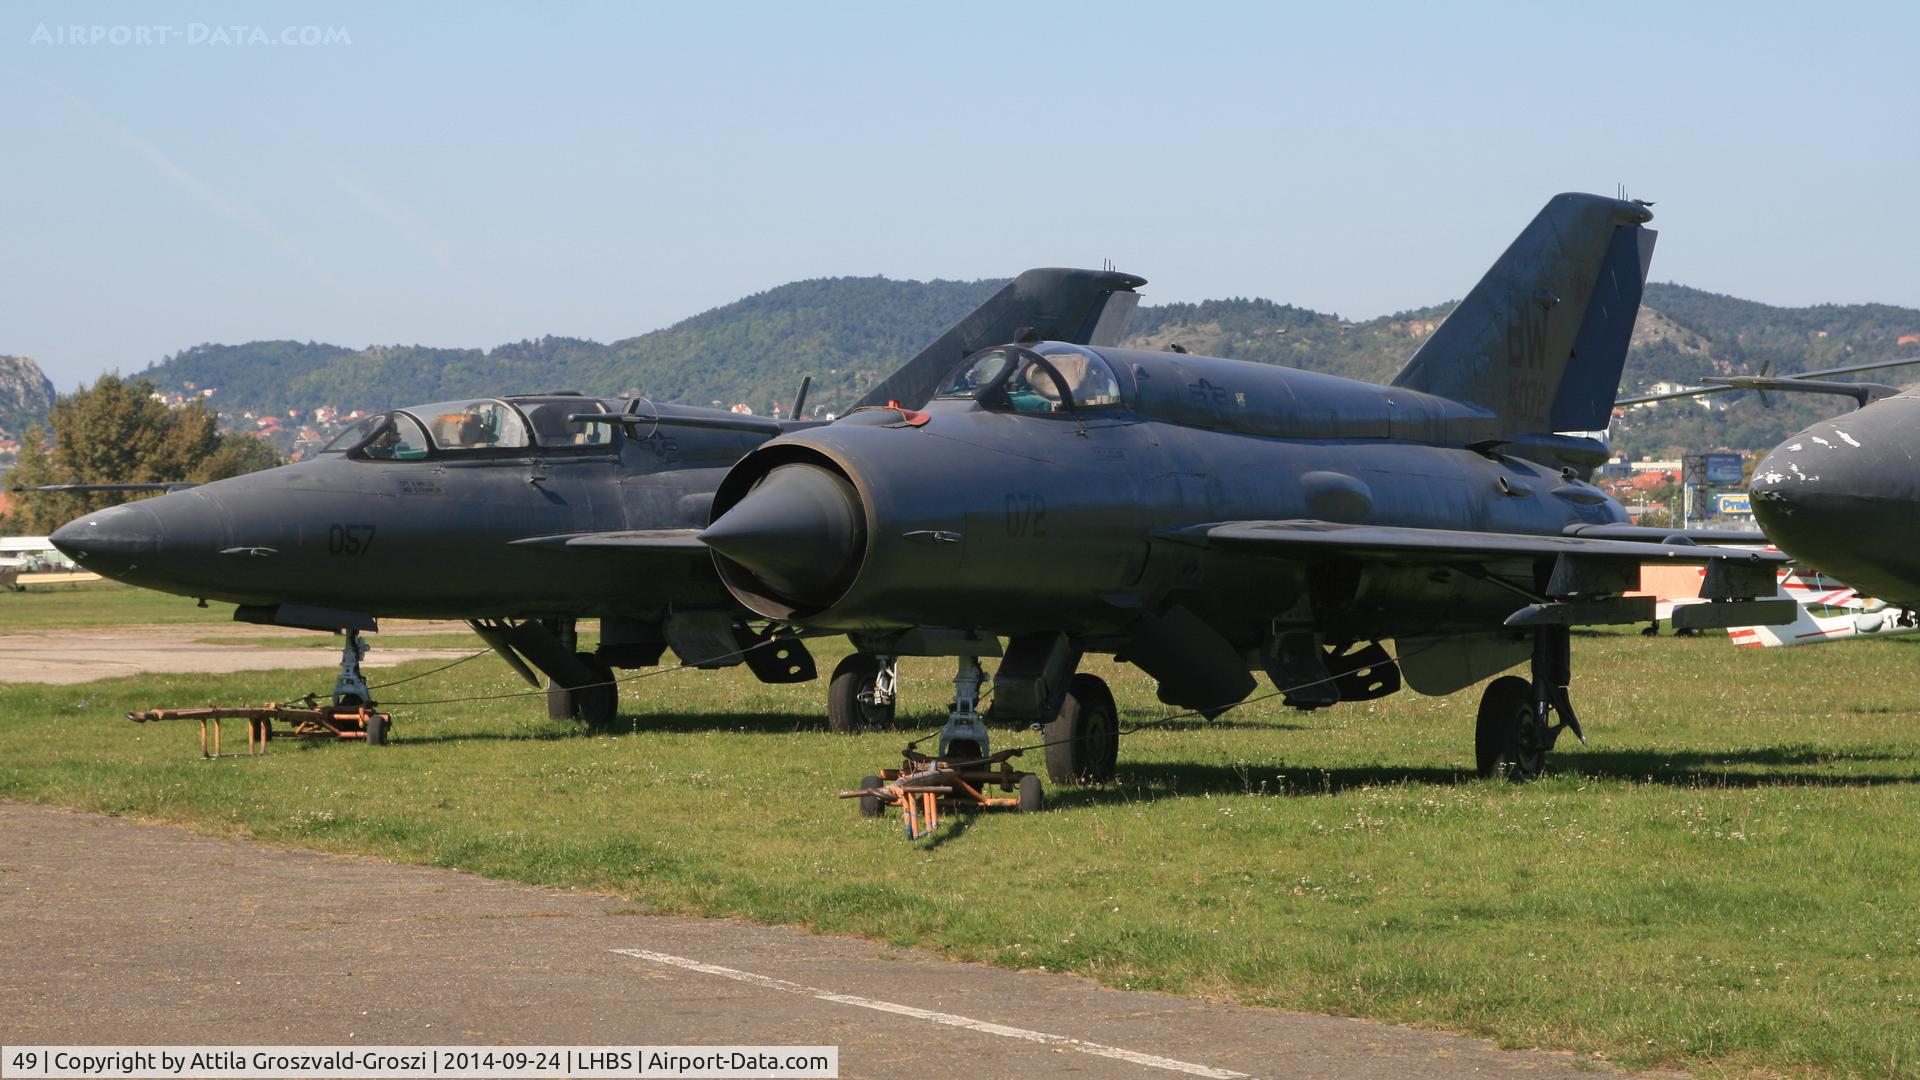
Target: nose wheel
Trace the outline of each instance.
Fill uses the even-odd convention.
[[[990,752],[987,733],[978,711],[978,693],[983,677],[976,658],[962,657],[955,681],[955,700],[939,737],[940,751],[932,756],[907,748],[901,767],[863,778],[858,789],[839,793],[842,799],[857,799],[862,816],[878,817],[890,807],[900,807],[908,837],[917,838],[937,829],[942,808],[1005,808],[1030,813],[1044,808],[1046,794],[1039,775],[1014,769],[1010,760],[1027,749],[1043,749],[1049,778],[1056,784],[1110,783],[1115,777],[1120,728],[1113,696],[1102,679],[1085,673],[1073,675],[1055,718],[1043,727],[1044,745]],[[988,794],[996,786],[1008,795]]]

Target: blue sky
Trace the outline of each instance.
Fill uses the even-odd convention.
[[[1460,296],[1552,192],[1616,188],[1657,201],[1655,277],[1774,303],[1880,301],[1920,307],[1920,216],[1915,213],[1920,97],[1912,76],[1920,7],[1733,4],[1005,4],[675,3],[600,5],[24,4],[0,8],[0,196],[8,210],[0,272],[0,352],[34,355],[64,391],[110,368],[131,372],[193,343],[276,338],[482,346],[546,334],[623,338],[799,277],[878,274],[910,278],[1008,276],[1032,265],[1116,265],[1149,277],[1148,302],[1250,294],[1363,317]]]

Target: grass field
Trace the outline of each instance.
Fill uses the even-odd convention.
[[[103,581],[36,587],[20,593],[0,591],[0,632],[34,629],[54,629],[124,625],[229,624],[234,607],[230,604],[211,604],[203,609],[189,599]]]
[[[1472,691],[1441,700],[1405,695],[1303,715],[1258,702],[1209,725],[1181,723],[1128,736],[1114,788],[1049,790],[1049,813],[966,816],[918,844],[830,796],[896,756],[902,735],[831,736],[820,718],[824,684],[763,688],[742,670],[671,673],[628,683],[622,731],[594,736],[546,719],[537,695],[455,705],[400,705],[392,746],[276,744],[268,757],[201,763],[191,726],[131,725],[120,714],[147,706],[257,699],[287,689],[289,673],[120,679],[73,687],[0,685],[0,796],[249,832],[272,841],[464,868],[501,878],[604,890],[668,911],[753,918],[872,937],[1014,967],[1080,972],[1112,985],[1375,1018],[1599,1055],[1626,1067],[1676,1066],[1710,1074],[1920,1075],[1920,742],[1914,698],[1920,638],[1791,650],[1732,650],[1723,639],[1577,638],[1574,695],[1594,745],[1555,753],[1546,779],[1524,787],[1471,778]],[[485,658],[392,691],[395,702],[526,690],[500,663]],[[937,723],[951,672],[941,663],[907,664],[915,734]],[[1130,723],[1166,715],[1142,675],[1097,660]],[[823,670],[839,655],[837,643],[820,644]],[[1000,747],[1030,738],[1001,730]]]

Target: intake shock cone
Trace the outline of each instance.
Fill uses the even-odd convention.
[[[700,540],[722,557],[752,575],[768,592],[800,608],[822,608],[838,598],[858,571],[865,548],[865,522],[857,493],[844,477],[813,464],[790,463],[776,467],[700,534]]]

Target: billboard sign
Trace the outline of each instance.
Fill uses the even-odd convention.
[[[1743,469],[1740,455],[1729,453],[1712,453],[1704,455],[1704,484],[1711,486],[1737,486],[1743,481]]]
[[[1718,514],[1724,515],[1731,514],[1751,514],[1750,495],[1746,492],[1726,492],[1716,494],[1715,499],[1716,510]]]

